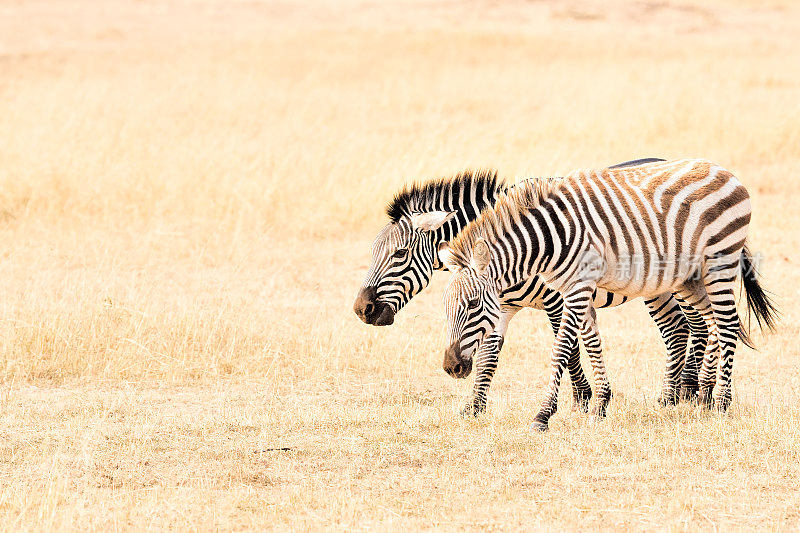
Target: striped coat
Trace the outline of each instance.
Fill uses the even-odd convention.
[[[686,311],[700,316],[711,334],[704,355],[700,381],[701,399],[710,404],[718,351],[721,355],[716,406],[725,410],[730,402],[730,381],[737,336],[747,340],[740,326],[733,293],[735,279],[741,270],[750,308],[769,326],[775,313],[757,280],[744,244],[750,217],[750,200],[746,189],[728,170],[705,160],[677,160],[625,168],[576,171],[556,184],[540,181],[514,191],[476,219],[449,244],[441,245],[440,257],[454,274],[444,298],[451,341],[444,357],[465,360],[502,320],[501,293],[535,274],[563,295],[565,310],[554,344],[550,385],[534,426],[546,430],[549,418],[556,411],[558,386],[572,345],[579,334],[593,339],[587,348],[595,374],[596,414],[603,416],[611,394],[592,305],[593,294],[599,288],[631,297],[648,297],[672,291]]]
[[[434,271],[445,267],[438,260],[436,250],[441,243],[449,241],[484,209],[494,204],[506,191],[528,186],[528,181],[507,188],[497,180],[496,171],[464,172],[452,179],[432,181],[403,190],[395,198],[387,209],[391,221],[378,235],[373,244],[372,262],[354,306],[355,313],[367,324],[389,325],[407,302],[426,287]],[[541,277],[533,276],[503,290],[502,296],[502,321],[482,343],[475,357],[477,371],[472,395],[463,412],[474,415],[484,411],[487,392],[497,365],[506,327],[517,312],[526,307],[545,310],[555,333],[558,329],[562,316],[563,301],[559,293],[547,287]],[[674,298],[668,293],[645,301],[667,344],[668,362],[662,399],[666,402],[676,402],[677,379],[681,373],[684,396],[691,397],[697,388],[696,356],[684,358],[689,334],[689,326]],[[573,396],[577,406],[585,410],[592,395],[590,386],[581,368],[577,342],[571,349],[568,366],[573,387]],[[594,308],[615,307],[626,301],[627,297],[598,289],[594,295]],[[471,358],[463,360],[445,359],[443,366],[453,377],[466,377],[472,370]],[[702,354],[706,338],[705,324],[697,318],[694,325],[693,354]],[[615,167],[639,165],[653,160],[640,160],[620,164]]]

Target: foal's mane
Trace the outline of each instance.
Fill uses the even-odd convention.
[[[492,206],[483,210],[480,215],[462,230],[450,243],[450,248],[456,265],[463,268],[469,265],[472,258],[472,250],[479,239],[483,238],[491,248],[510,231],[513,226],[519,223],[520,214],[536,208],[550,195],[563,178],[535,178],[516,184]]]

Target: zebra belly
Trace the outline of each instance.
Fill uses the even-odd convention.
[[[675,291],[700,268],[700,264],[692,259],[681,258],[677,260],[656,255],[651,255],[640,260],[627,258],[607,260],[604,274],[597,282],[597,287],[628,298],[639,297],[651,297]]]
[[[514,286],[501,294],[501,300],[503,306],[532,308],[541,310],[545,309],[545,301],[549,294],[552,299],[553,290],[549,289],[543,279],[538,276],[534,276],[517,285]],[[614,292],[610,292],[598,287],[593,296],[593,305],[596,309],[615,307],[629,300],[627,296]]]
[[[593,296],[593,307],[597,309],[615,307],[623,303],[627,302],[629,298],[621,294],[597,288]]]

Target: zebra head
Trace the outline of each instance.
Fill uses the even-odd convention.
[[[437,230],[454,216],[456,212],[442,211],[413,213],[387,225],[382,229],[373,243],[371,264],[364,282],[355,300],[354,311],[365,323],[380,326],[392,324],[396,313],[414,296],[425,288],[429,283],[435,268],[439,267],[437,251],[441,236]]]
[[[447,243],[440,244],[439,253],[440,259],[453,274],[444,295],[444,303],[446,315],[449,344],[444,356],[443,367],[446,372],[455,378],[465,378],[471,373],[473,356],[486,336],[495,329],[501,315],[501,308],[499,292],[496,284],[487,277],[487,272],[491,258],[491,252],[485,240],[478,238],[472,250],[472,257],[468,265],[459,264],[455,259]]]

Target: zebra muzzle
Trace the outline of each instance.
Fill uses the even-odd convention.
[[[466,378],[471,373],[472,367],[472,359],[463,359],[461,353],[460,344],[457,340],[450,347],[446,349],[443,362],[443,369],[451,376],[455,378]]]
[[[394,320],[394,311],[388,303],[377,301],[377,291],[375,287],[366,287],[360,290],[357,296],[353,307],[354,311],[361,320],[367,324],[379,326],[391,325]]]

